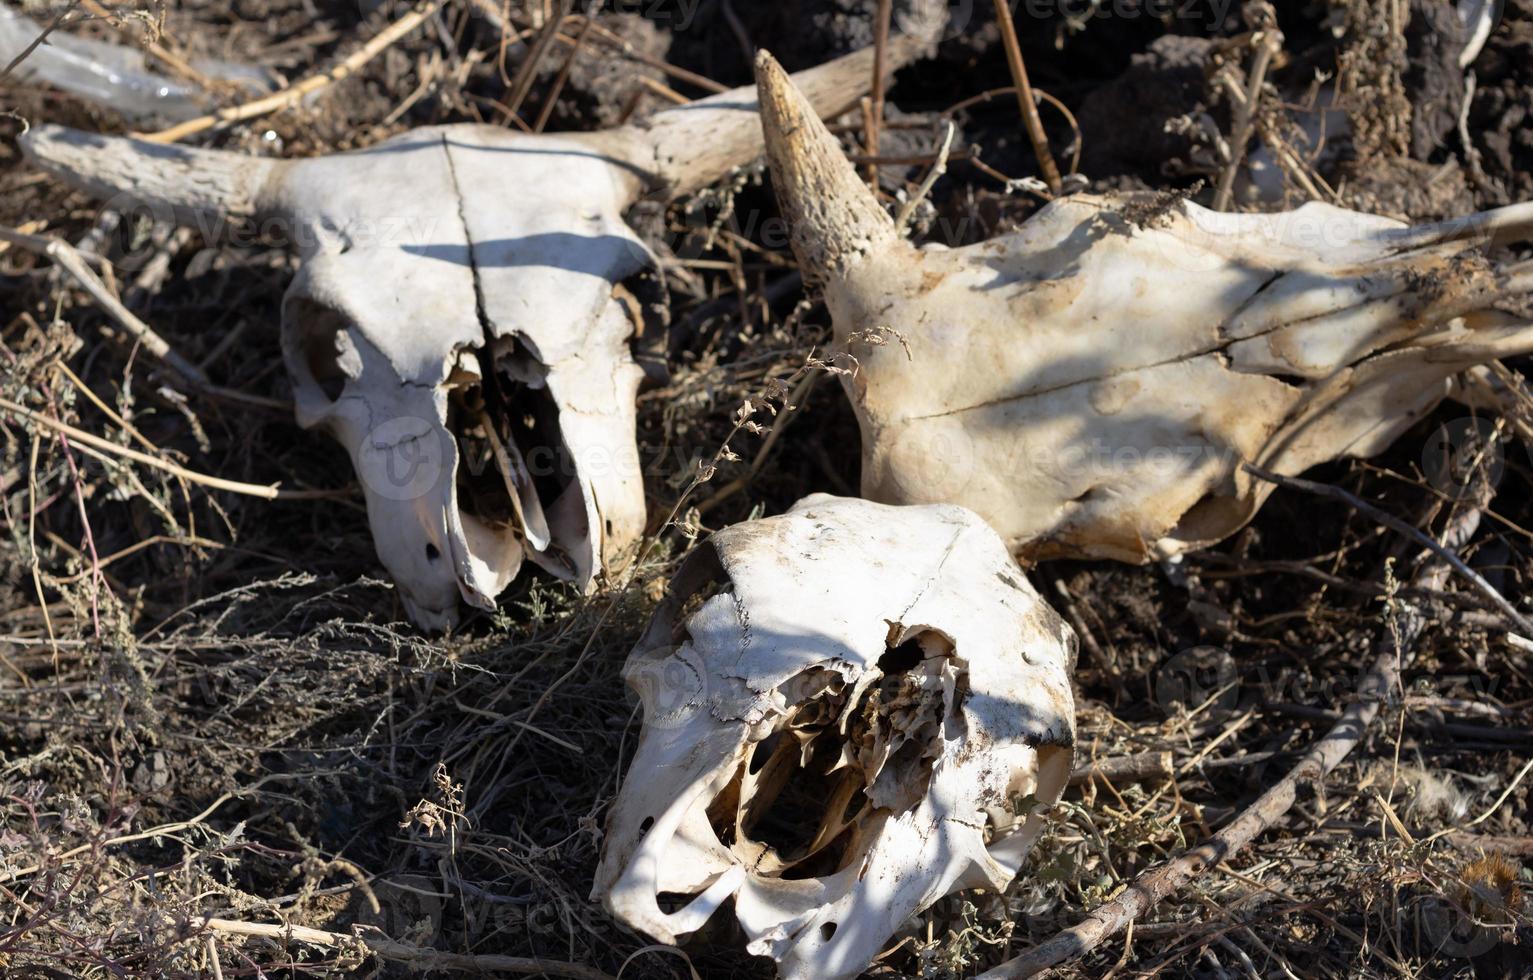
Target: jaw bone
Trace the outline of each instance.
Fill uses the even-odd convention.
[[[1533,350],[1533,328],[1506,300],[1533,291],[1533,266],[1497,264],[1484,254],[1487,246],[1533,233],[1533,203],[1419,228],[1318,203],[1277,214],[1224,214],[1191,204],[1081,195],[1055,200],[1011,235],[963,248],[914,247],[903,239],[778,65],[764,52],[757,63],[772,180],[804,272],[822,283],[839,342],[859,363],[843,383],[861,423],[864,496],[893,503],[954,502],[978,511],[1023,558],[1098,557],[1141,562],[1212,544],[1246,524],[1272,488],[1241,469],[1246,461],[1287,476],[1340,456],[1376,454],[1445,396],[1455,373],[1485,361]],[[869,335],[891,333],[902,343],[868,344]]]
[[[275,160],[88,134],[56,126],[34,126],[20,141],[31,160],[100,197],[147,205],[162,217],[199,228],[211,239],[225,222],[250,222],[289,237],[302,262],[283,305],[283,347],[301,426],[325,429],[346,447],[362,483],[377,552],[398,586],[410,618],[423,628],[446,629],[457,620],[459,599],[487,609],[527,559],[586,588],[601,569],[626,558],[642,531],[646,511],[635,439],[638,371],[629,351],[635,312],[618,286],[653,260],[623,215],[641,195],[677,196],[697,190],[758,156],[762,143],[753,90],[744,88],[656,114],[644,123],[589,134],[529,134],[470,124],[416,129],[364,150],[313,159]],[[799,75],[818,112],[837,113],[853,105],[871,79],[872,51],[861,51]],[[917,55],[920,43],[905,37],[890,46],[890,71]]]

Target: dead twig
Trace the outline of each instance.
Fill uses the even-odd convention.
[[[1047,137],[1038,114],[1036,102],[1026,70],[1008,3],[1004,0],[994,0],[995,14],[1008,60],[1008,65],[1015,84],[1020,107],[1029,137],[1032,142],[1042,175],[1052,194],[1059,195],[1063,188],[1062,178],[1048,146]]]
[[[1283,36],[1276,24],[1275,16],[1270,14],[1271,8],[1267,7],[1262,13],[1264,22],[1251,38],[1255,49],[1244,100],[1236,102],[1229,159],[1220,175],[1211,207],[1218,211],[1227,210],[1232,196],[1234,181],[1245,155],[1246,148],[1254,129],[1254,124],[1266,75],[1273,59],[1282,50]]]
[[[885,69],[889,30],[892,13],[892,0],[879,0],[875,21],[874,54],[869,102],[864,118],[865,153],[872,158],[878,157],[881,135],[880,131],[885,107]],[[869,185],[876,195],[878,189],[878,163],[868,163],[866,174]]]
[[[1498,590],[1449,549],[1407,522],[1372,505],[1340,487],[1277,474],[1247,463],[1242,466],[1247,472],[1267,482],[1338,500],[1345,503],[1374,520],[1410,537],[1432,553],[1470,583],[1526,635],[1533,635],[1533,623],[1510,603]]]
[[[543,106],[533,126],[533,132],[543,132],[557,104],[558,99],[569,78],[578,56],[595,22],[594,11],[588,11],[583,19],[581,27],[574,40],[551,86]]]
[[[202,369],[181,355],[151,327],[131,312],[111,291],[91,267],[87,257],[63,239],[31,235],[13,229],[0,227],[0,240],[46,256],[73,278],[103,311],[153,355],[182,377],[195,390],[204,394],[244,404],[286,411],[292,409],[289,403],[214,385]],[[105,263],[96,256],[96,263]]]
[[[19,65],[23,62],[41,45],[46,42],[47,38],[62,25],[79,1],[75,0],[64,7],[39,34],[0,71],[0,78],[6,77]]]
[[[538,68],[571,11],[573,0],[560,0],[556,12],[537,36],[518,69],[501,108],[504,118],[509,120],[517,117],[522,103],[529,92],[535,78]],[[578,50],[578,42],[572,46],[571,62]]]
[[[1151,781],[1169,778],[1176,773],[1172,752],[1161,750],[1099,759],[1079,766],[1072,772],[1069,782],[1073,786],[1094,782],[1120,784]]]
[[[1400,616],[1385,633],[1387,643],[1358,684],[1356,697],[1333,726],[1280,781],[1208,841],[1186,851],[1173,860],[1142,873],[1114,898],[1097,907],[1082,921],[980,976],[980,980],[1031,977],[1046,969],[1079,959],[1124,929],[1159,902],[1208,869],[1226,861],[1286,814],[1297,800],[1300,785],[1318,785],[1363,739],[1384,703],[1398,687],[1401,662],[1423,632],[1427,621],[1425,614],[1414,606],[1398,604]],[[1463,509],[1450,524],[1442,543],[1432,542],[1434,559],[1425,564],[1417,575],[1418,583],[1431,588],[1442,588],[1451,563],[1439,552],[1462,548],[1478,526],[1488,495],[1481,499]]]
[[[928,195],[935,183],[945,172],[955,132],[955,125],[949,120],[946,124],[945,132],[936,157],[930,169],[915,192],[901,208],[895,219],[896,228],[903,234],[912,215],[923,199]]]
[[[350,77],[374,58],[415,29],[442,7],[446,0],[427,0],[390,25],[352,54],[336,65],[269,96],[192,119],[161,131],[138,135],[142,139],[165,143],[175,142],[211,128],[263,115],[294,106],[310,94]]]
[[[327,490],[283,490],[277,485],[258,485],[229,480],[189,470],[174,463],[109,441],[4,398],[0,398],[0,409],[74,440],[76,449],[94,458],[117,462],[113,457],[126,458],[161,470],[196,484],[268,500],[314,500],[346,495],[347,491]]]
[[[530,975],[537,974],[586,980],[614,980],[610,975],[598,969],[580,964],[533,958],[491,954],[465,954],[445,952],[392,939],[373,929],[360,928],[354,936],[295,925],[249,923],[226,919],[201,917],[190,920],[192,928],[227,935],[301,942],[333,949],[364,949],[383,959],[404,965],[422,973],[438,970],[486,974],[498,972]]]

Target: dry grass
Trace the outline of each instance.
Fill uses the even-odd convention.
[[[798,387],[800,408],[753,473],[764,436],[738,430],[740,404],[782,402],[825,337],[825,312],[805,304],[758,170],[696,200],[642,216],[647,232],[686,259],[667,273],[670,327],[642,337],[637,354],[658,376],[641,397],[641,442],[657,539],[642,564],[587,599],[537,576],[516,584],[495,615],[475,614],[449,639],[427,639],[410,628],[377,564],[351,470],[323,436],[299,431],[288,414],[183,393],[65,278],[19,248],[1,252],[0,396],[110,440],[231,480],[337,492],[316,501],[264,501],[194,486],[159,468],[103,462],[46,430],[0,418],[0,972],[17,977],[335,976],[407,970],[365,947],[209,929],[206,918],[365,933],[440,953],[539,957],[630,977],[687,976],[687,964],[618,927],[587,899],[604,817],[639,733],[635,704],[618,679],[624,657],[691,536],[818,491],[854,493],[856,426],[832,379]],[[1330,722],[1393,616],[1389,591],[1408,579],[1415,547],[1338,505],[1280,492],[1246,533],[1173,569],[1054,563],[1032,577],[1083,633],[1080,734],[1085,758],[1171,750],[1176,779],[1072,791],[1020,881],[1005,895],[970,893],[939,902],[874,969],[879,976],[965,976],[1077,920],[1130,877],[1205,836],[1277,778]],[[1471,589],[1426,597],[1437,619],[1405,668],[1406,694],[1320,795],[1304,797],[1278,828],[1077,967],[1079,975],[1515,976],[1527,970],[1531,777],[1515,783],[1533,740],[1531,661]],[[168,266],[119,261],[116,282],[132,308],[225,388],[285,400],[275,326],[291,260],[273,251],[174,237],[129,215],[113,233],[91,203],[28,171],[7,140],[0,173],[0,223],[79,242],[95,237],[109,258],[165,246]],[[456,3],[428,31],[412,34],[313,105],[238,125],[216,142],[249,149],[268,132],[295,155],[365,144],[413,125],[486,116],[517,67],[514,45],[501,75],[498,30]],[[332,62],[406,8],[332,7],[312,20],[295,1],[188,4],[169,15],[162,41],[176,51],[268,59],[294,79]],[[1476,567],[1519,603],[1533,565],[1530,457],[1511,424],[1495,428],[1501,468],[1497,500],[1470,553]],[[1382,459],[1317,473],[1424,527],[1440,521],[1443,488],[1426,451],[1464,409],[1442,408]],[[937,229],[972,237],[1027,210],[980,169],[955,162],[935,192]],[[701,976],[770,976],[770,964],[747,959],[727,923],[713,923],[685,951]],[[25,117],[120,131],[121,121],[58,95],[9,86],[4,101]],[[1009,83],[997,49],[978,75],[890,93],[918,105]],[[1018,135],[1004,99],[966,124],[966,139],[1003,144]],[[702,17],[675,46],[684,55],[734,33],[722,16]],[[1056,84],[1061,67],[1023,36],[1038,84]],[[697,57],[683,66],[739,82],[741,65]],[[581,89],[578,71],[565,98],[577,111],[612,94]],[[884,180],[914,188],[920,168],[884,168]],[[531,88],[527,111],[541,110],[552,71]],[[1433,836],[1485,814],[1467,834]]]

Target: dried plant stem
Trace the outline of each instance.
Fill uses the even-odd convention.
[[[879,154],[885,99],[885,77],[886,55],[892,10],[892,0],[880,0],[875,21],[874,56],[868,108],[864,118],[865,150],[868,156],[876,158]],[[869,184],[876,195],[878,189],[878,163],[869,162],[866,173]]]
[[[115,837],[102,841],[86,843],[56,855],[50,860],[60,866],[83,854],[96,850],[154,838],[170,836],[200,825],[226,803],[234,799],[254,792],[268,783],[293,778],[283,772],[262,777],[248,787],[222,794],[196,815],[184,821],[158,825],[143,831]],[[40,864],[9,871],[0,877],[0,884],[10,883],[43,870]],[[334,771],[312,774],[316,776],[333,775]]]
[[[210,383],[204,372],[177,352],[148,325],[134,315],[110,292],[79,251],[61,239],[30,235],[8,228],[0,228],[0,239],[47,257],[76,280],[99,306],[153,355],[198,388],[208,387]]]
[[[1245,464],[1243,469],[1260,479],[1282,486],[1332,498],[1345,503],[1374,520],[1410,537],[1437,557],[1470,583],[1527,636],[1533,634],[1533,623],[1480,574],[1471,568],[1454,552],[1409,523],[1370,504],[1340,487],[1272,473],[1250,464]]]
[[[32,54],[38,46],[44,44],[52,33],[65,23],[66,19],[79,1],[75,0],[65,6],[44,28],[40,34],[36,37],[0,71],[0,79],[5,77]]]
[[[200,917],[190,921],[193,928],[228,935],[301,942],[333,949],[365,950],[383,959],[407,966],[418,972],[447,971],[487,974],[499,972],[529,975],[541,974],[583,980],[614,980],[610,975],[598,969],[580,964],[506,955],[449,953],[392,939],[373,930],[360,930],[355,936],[294,925],[247,923],[228,919]]]
[[[820,372],[810,371],[799,381],[778,413],[760,449],[756,454],[746,474],[731,481],[711,496],[697,505],[698,512],[703,515],[751,484],[766,464],[776,443],[788,424],[799,414],[805,401],[822,376]]]
[[[1029,977],[1083,956],[1130,925],[1152,907],[1204,871],[1232,857],[1284,815],[1296,801],[1300,785],[1317,785],[1359,744],[1391,693],[1398,688],[1401,663],[1426,627],[1427,617],[1418,607],[1396,603],[1399,614],[1384,633],[1383,649],[1358,684],[1356,697],[1329,730],[1282,779],[1212,838],[1168,862],[1141,874],[1115,897],[1094,910],[1082,921],[980,976],[980,980]],[[1415,578],[1422,588],[1442,589],[1451,565],[1436,549],[1460,550],[1478,526],[1486,499],[1458,513],[1440,543],[1433,541],[1432,556]]]
[[[218,84],[191,66],[188,62],[171,51],[155,40],[148,40],[141,43],[144,49],[184,79],[212,92]],[[113,13],[95,0],[78,0],[79,4],[92,15],[110,24],[113,20]]]
[[[935,183],[945,172],[955,132],[955,125],[950,119],[946,124],[945,132],[936,157],[929,171],[915,192],[901,208],[895,219],[896,228],[903,234],[910,219],[922,200],[929,194]]]
[[[714,94],[730,91],[728,87],[709,78],[636,50],[631,43],[599,24],[594,24],[592,39],[634,62],[659,70],[675,80],[694,85]],[[574,45],[575,39],[560,33],[557,37],[561,44]]]
[[[175,142],[213,127],[252,118],[293,106],[309,95],[349,77],[382,52],[411,32],[443,6],[446,0],[427,0],[375,36],[355,52],[336,65],[269,96],[192,119],[161,131],[138,135],[144,139],[156,142]]]
[[[75,279],[100,308],[154,356],[178,374],[195,390],[208,395],[244,404],[286,411],[291,409],[290,403],[220,387],[212,383],[202,369],[181,355],[151,327],[131,312],[107,287],[82,254],[72,245],[60,239],[26,234],[13,229],[0,227],[0,240],[16,245],[45,256]]]
[[[560,0],[554,13],[537,36],[518,69],[502,106],[503,115],[508,120],[517,117],[522,103],[530,90],[538,68],[571,11],[573,0]],[[575,52],[572,47],[571,61]]]
[[[994,0],[995,14],[1005,50],[1011,75],[1016,86],[1018,101],[1027,131],[1034,148],[1042,175],[1052,194],[1059,195],[1063,188],[1062,178],[1049,148],[1023,58],[1007,0]]]
[[[307,500],[331,498],[346,492],[331,490],[284,490],[276,485],[258,485],[229,480],[188,470],[172,462],[111,442],[4,398],[0,398],[0,409],[74,440],[75,448],[95,458],[116,461],[113,457],[125,458],[165,471],[190,482],[212,488],[270,500]]]
[[[595,22],[593,14],[588,13],[583,19],[580,29],[575,38],[548,93],[543,106],[533,126],[533,132],[543,132],[557,104],[558,99],[572,71],[577,58]]]
[[[1228,208],[1232,197],[1234,180],[1244,159],[1247,145],[1252,134],[1266,74],[1275,55],[1282,49],[1283,37],[1274,25],[1258,31],[1254,37],[1255,51],[1244,100],[1235,100],[1235,116],[1230,144],[1230,157],[1221,173],[1212,203],[1213,210],[1223,211]]]

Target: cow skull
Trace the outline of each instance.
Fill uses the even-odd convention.
[[[858,975],[906,919],[952,891],[973,887],[1005,888],[1043,827],[1032,801],[1057,801],[1072,768],[1074,721],[1071,688],[1076,636],[1025,581],[998,537],[973,513],[957,506],[899,507],[814,494],[782,516],[748,522],[717,532],[686,561],[626,666],[625,677],[643,703],[643,736],[610,815],[593,895],[624,923],[666,943],[698,928],[729,898],[753,954],[773,956],[784,979],[825,980]]]
[[[1342,455],[1377,453],[1448,393],[1451,377],[1468,366],[1533,349],[1533,325],[1497,304],[1533,289],[1533,264],[1496,265],[1481,247],[1533,232],[1533,203],[1419,228],[1318,203],[1276,214],[1217,214],[1185,201],[1079,195],[1054,201],[1010,235],[962,248],[914,247],[904,240],[776,63],[763,52],[756,66],[772,179],[804,271],[822,281],[839,343],[858,363],[843,381],[861,424],[863,496],[892,503],[952,502],[973,508],[1023,557],[1085,556],[1142,562],[1214,543],[1246,524],[1271,488],[1242,469],[1246,461],[1289,476]]]
[[[471,124],[416,129],[361,151],[303,160],[273,160],[88,134],[56,126],[34,127],[21,138],[29,158],[89,191],[162,210],[165,217],[211,231],[222,221],[255,221],[290,236],[302,263],[284,299],[282,345],[301,426],[324,428],[346,447],[361,480],[377,552],[398,586],[410,618],[423,628],[444,629],[456,622],[459,598],[486,609],[527,560],[587,588],[597,570],[629,554],[645,523],[645,504],[635,441],[638,370],[627,348],[640,312],[621,282],[652,262],[645,246],[624,221],[624,211],[645,193],[676,196],[699,189],[760,154],[761,140],[752,91],[748,87],[659,113],[645,122],[591,134],[531,134]],[[871,81],[872,51],[861,51],[800,75],[819,111],[844,111]],[[890,70],[915,55],[921,43],[904,37],[891,44]]]

